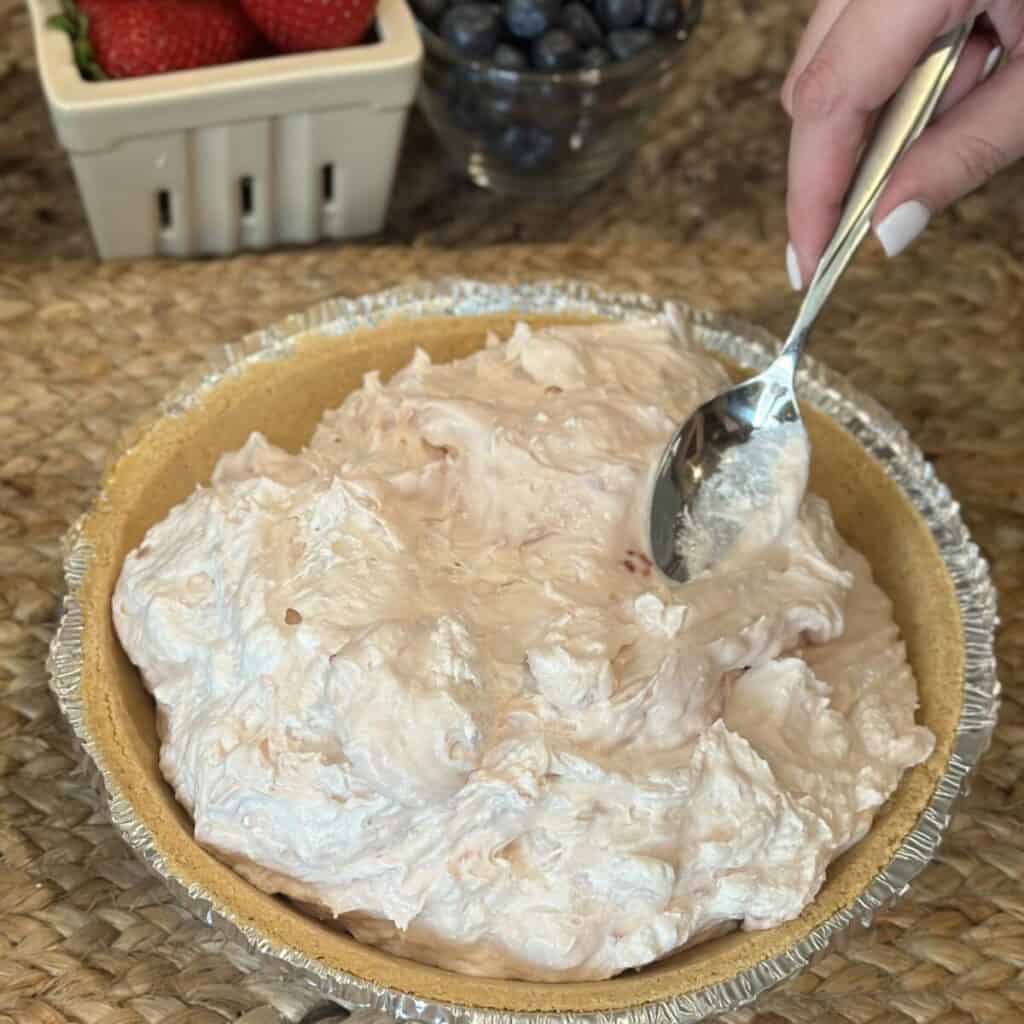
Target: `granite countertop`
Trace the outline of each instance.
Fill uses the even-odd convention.
[[[628,241],[697,242],[707,239],[779,240],[780,261],[785,240],[783,202],[788,123],[776,95],[811,3],[807,0],[706,0],[706,15],[688,52],[690,72],[653,125],[647,142],[629,166],[571,205],[501,198],[478,190],[448,173],[431,133],[418,114],[412,118],[401,161],[388,224],[375,243],[464,247],[488,244]],[[35,71],[27,11],[22,0],[0,0],[0,259],[19,261],[89,256],[93,251],[68,163],[54,137]],[[965,201],[931,227],[953,241],[983,239],[997,242],[1019,256],[1024,254],[1024,164]]]

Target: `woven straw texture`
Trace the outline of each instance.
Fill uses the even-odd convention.
[[[421,125],[412,125],[388,233],[373,247],[340,247],[200,263],[95,265],[68,169],[50,132],[31,66],[23,11],[15,0],[0,0],[0,551],[0,1024],[204,1024],[297,1022],[318,1000],[190,917],[132,860],[92,808],[87,786],[72,770],[71,740],[46,687],[44,660],[58,610],[61,534],[86,505],[119,433],[219,344],[334,294],[352,295],[419,278],[451,273],[504,280],[567,274],[614,286],[675,295],[783,330],[795,308],[781,268],[785,127],[773,99],[807,5],[778,1],[714,4],[694,50],[692,75],[631,167],[557,217],[542,204],[503,202],[446,179]],[[996,738],[940,856],[893,910],[756,1008],[725,1017],[732,1024],[1012,1024],[1024,1021],[1024,786],[1024,388],[1024,172],[1018,169],[939,220],[919,246],[891,265],[867,249],[843,282],[816,335],[814,353],[897,413],[962,502],[968,524],[993,565],[1003,622],[998,648],[1006,699]]]
[[[137,867],[90,810],[85,788],[70,774],[69,738],[45,687],[43,660],[56,612],[60,533],[84,506],[116,435],[216,344],[333,293],[357,294],[431,272],[519,278],[570,272],[615,285],[681,295],[781,327],[792,304],[765,245],[696,248],[504,248],[457,252],[421,249],[369,249],[245,258],[219,264],[94,266],[65,263],[61,273],[0,267],[0,376],[10,384],[0,395],[0,811],[3,863],[0,884],[0,1022],[218,1021],[294,1019],[310,998],[269,975],[241,951],[186,917]],[[998,737],[943,855],[894,911],[766,1004],[760,1018],[737,1014],[736,1021],[1024,1021],[1024,784],[1024,724],[1020,671],[1024,645],[1024,586],[1018,558],[1024,527],[1019,467],[1024,450],[1024,428],[1003,419],[1019,409],[1023,372],[1019,323],[1024,315],[1024,274],[997,249],[931,243],[891,267],[865,259],[852,272],[817,339],[822,356],[898,412],[964,503],[968,521],[994,563],[1005,606],[1001,667],[1010,692]],[[949,260],[954,289],[926,285]]]

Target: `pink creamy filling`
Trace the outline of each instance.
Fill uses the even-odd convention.
[[[158,702],[163,725],[162,770],[195,821],[196,837],[266,891],[285,893],[339,919],[357,938],[409,957],[466,973],[544,980],[604,978],[662,957],[724,921],[761,929],[792,918],[816,895],[828,862],[862,836],[905,769],[929,755],[933,737],[914,723],[916,691],[887,599],[873,583],[866,562],[839,538],[825,503],[813,497],[722,571],[680,587],[661,578],[645,555],[646,476],[676,424],[725,383],[718,365],[657,323],[516,331],[510,340],[455,363],[434,366],[422,352],[386,386],[373,375],[323,420],[307,450],[292,456],[257,436],[219,462],[213,481],[172,511],[126,560],[113,603],[118,635]]]

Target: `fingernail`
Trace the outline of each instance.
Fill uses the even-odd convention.
[[[796,252],[791,242],[787,244],[786,253],[786,266],[789,280],[794,291],[801,291],[803,286],[802,277]]]
[[[997,44],[990,52],[985,63],[980,77],[979,82],[983,82],[990,76],[997,66],[1003,54],[1003,47]]]
[[[792,111],[791,107],[792,101],[792,92],[791,79],[787,77],[780,91],[780,101],[783,108],[787,115],[792,116]]]
[[[912,200],[897,206],[875,227],[875,233],[887,256],[894,257],[908,247],[922,232],[930,221],[931,211],[923,202]]]

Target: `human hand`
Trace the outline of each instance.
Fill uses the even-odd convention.
[[[1024,155],[1024,51],[1024,0],[818,0],[782,90],[782,103],[792,119],[787,206],[790,241],[786,256],[790,279],[797,289],[809,280],[838,219],[870,120],[899,87],[917,61],[935,38],[971,17],[984,16],[966,46],[934,120],[898,163],[875,211],[872,228],[887,254],[893,257],[917,237],[933,215]]]

